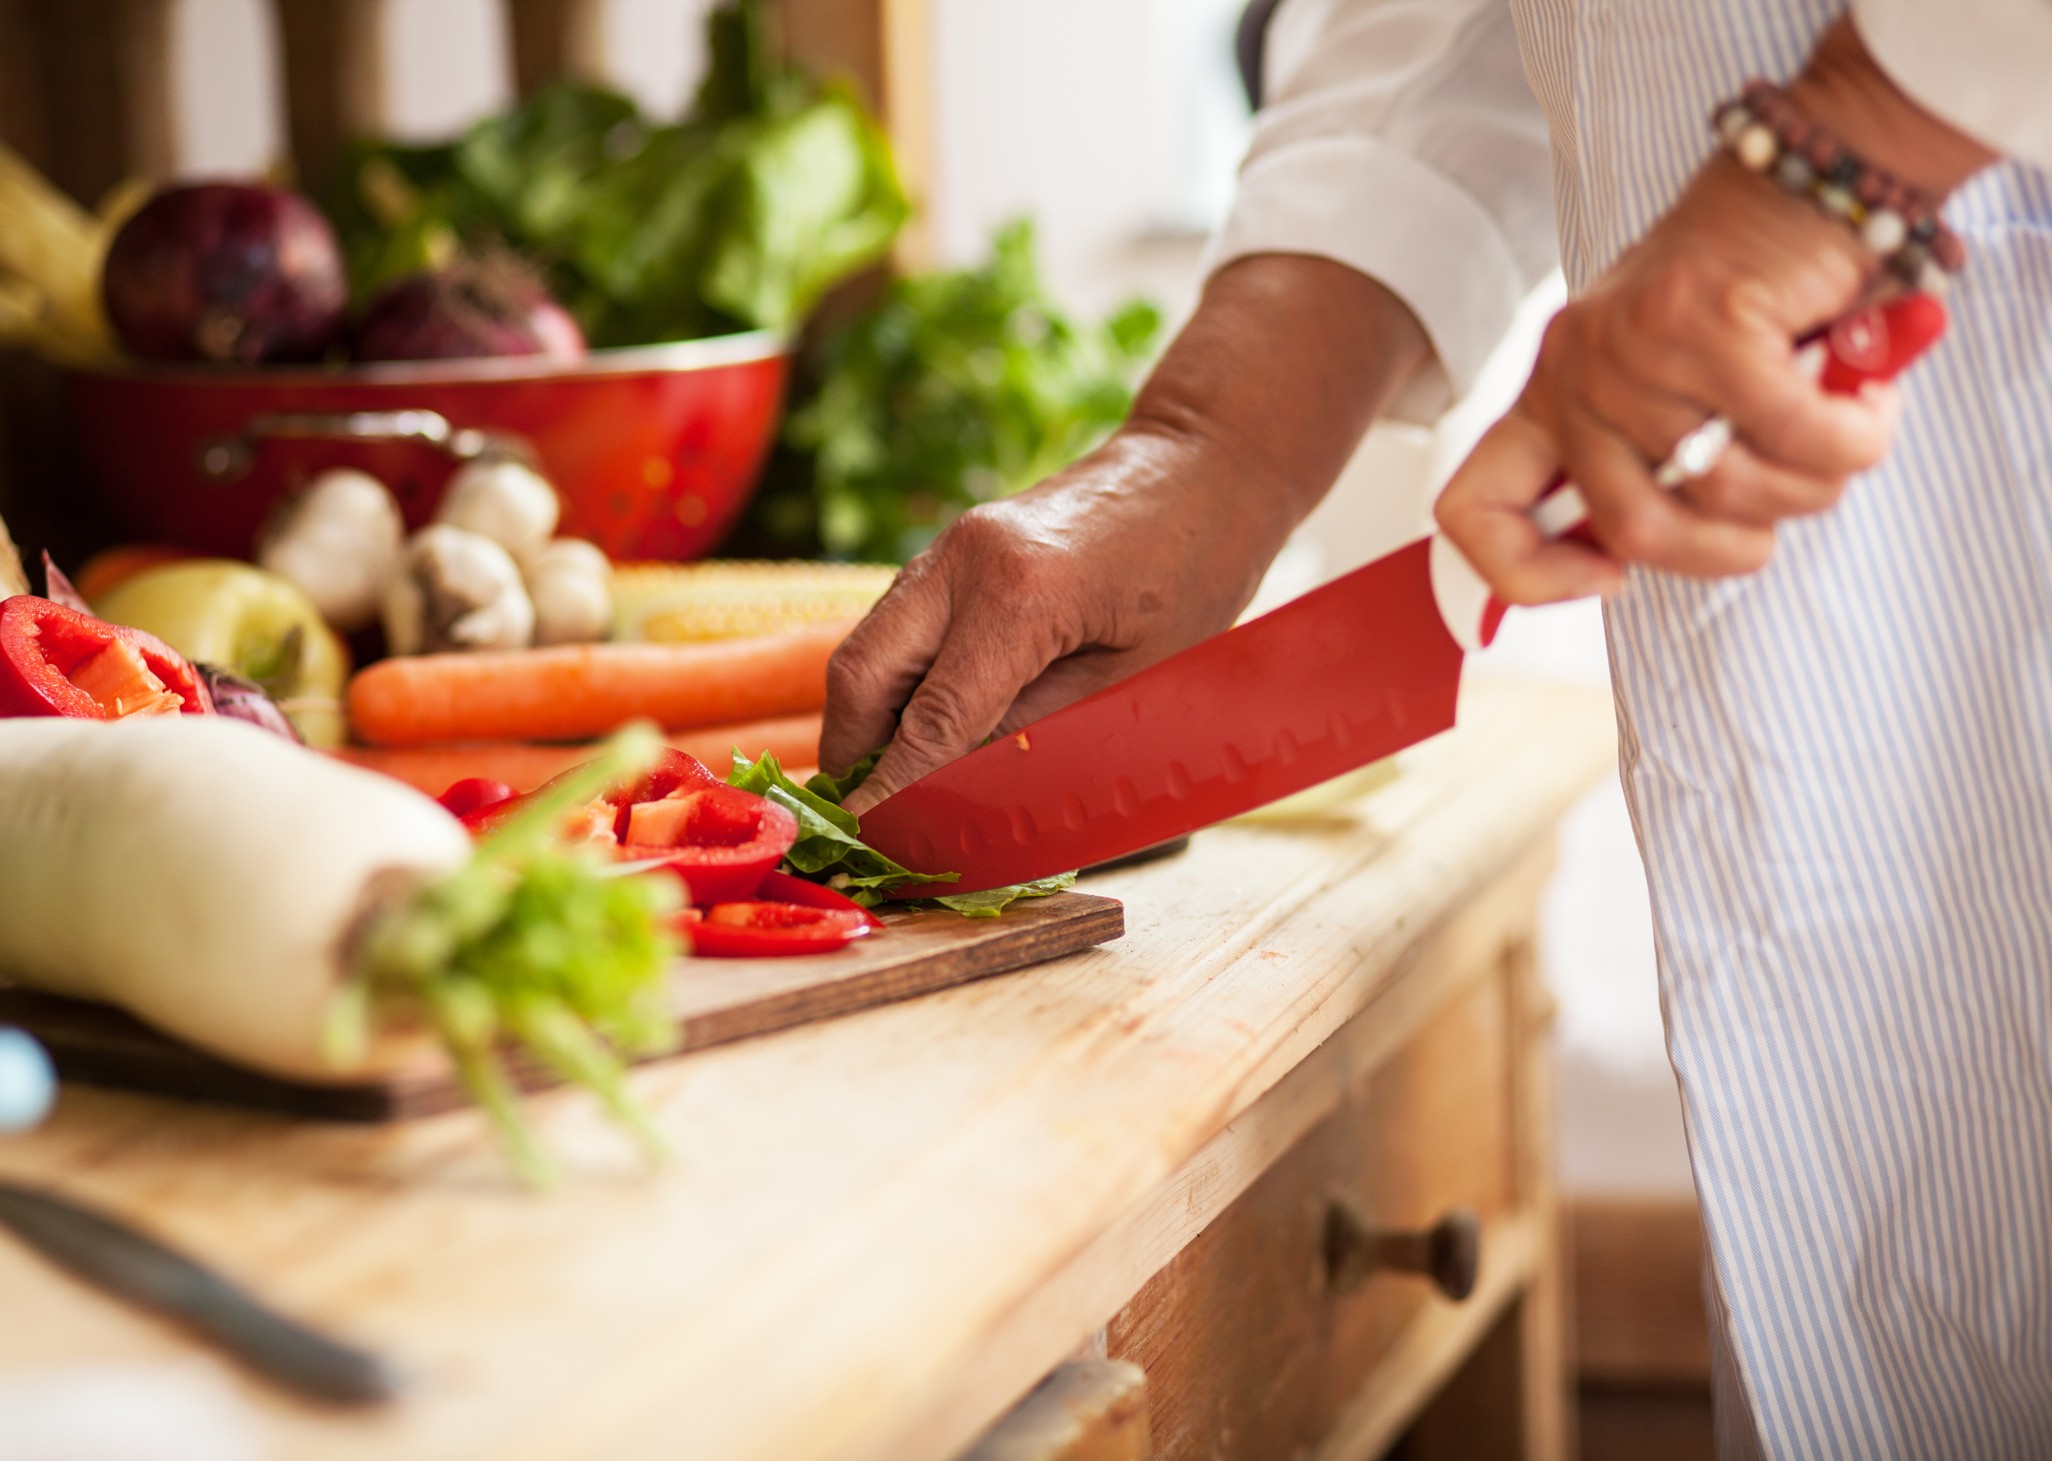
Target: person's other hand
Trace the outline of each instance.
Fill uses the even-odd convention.
[[[1096,453],[1025,493],[966,512],[908,567],[830,663],[821,766],[838,775],[875,748],[888,746],[870,777],[847,801],[857,814],[996,733],[1018,727],[1230,626],[1290,531],[1329,486],[1381,402],[1426,353],[1423,331],[1386,290],[1335,262],[1269,254],[1241,260],[1214,276],[1199,309],[1143,390],[1130,422]]]
[[[1833,507],[1851,477],[1880,461],[1898,415],[1894,391],[1878,384],[1851,396],[1829,394],[1795,367],[1796,340],[1858,307],[1875,287],[1880,265],[1843,223],[1720,155],[1704,166],[1672,209],[1588,291],[1564,307],[1547,329],[1532,376],[1516,404],[1483,438],[1449,483],[1435,511],[1439,524],[1505,602],[1527,604],[1616,592],[1629,562],[1697,578],[1757,571],[1771,556],[1776,523]],[[1809,75],[1790,90],[1801,106],[1867,157],[1940,198],[1988,155],[1908,102],[1873,66],[1848,23],[1840,22],[1821,43]],[[1655,471],[1684,436],[1718,413],[1732,420],[1735,442],[1714,470],[1672,493],[1655,484]],[[1545,542],[1528,514],[1558,471],[1580,487],[1600,552],[1574,542]]]

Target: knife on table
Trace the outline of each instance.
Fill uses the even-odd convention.
[[[121,1221],[52,1192],[0,1180],[0,1225],[52,1262],[120,1299],[173,1319],[275,1381],[312,1398],[338,1404],[369,1404],[391,1399],[399,1391],[399,1374],[380,1357],[344,1344],[276,1312],[221,1275]]]
[[[968,892],[1023,882],[1130,854],[1295,793],[1452,728],[1464,657],[1491,642],[1506,609],[1450,541],[1433,534],[959,758],[873,807],[861,820],[865,842],[917,872],[961,874],[948,892]],[[1917,293],[1849,316],[1800,344],[1797,362],[1831,391],[1847,392],[1897,374],[1944,333],[1946,314],[1938,299]],[[1548,537],[1587,536],[1586,506],[1577,488],[1560,479],[1532,512]]]

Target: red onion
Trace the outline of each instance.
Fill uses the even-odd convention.
[[[553,299],[531,272],[510,259],[495,258],[407,276],[392,283],[372,300],[355,330],[354,359],[364,362],[523,356],[537,355],[565,361],[581,360],[587,347],[576,320]]]
[[[305,744],[301,734],[272,698],[256,682],[213,665],[198,662],[193,667],[211,695],[216,713],[224,717],[245,720],[300,744]]]
[[[344,322],[348,292],[341,252],[329,223],[308,200],[287,190],[231,182],[179,186],[158,193],[122,226],[111,243],[101,283],[109,320],[126,351],[146,359],[253,363],[316,360],[335,340]]]

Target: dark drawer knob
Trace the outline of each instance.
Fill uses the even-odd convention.
[[[1334,1201],[1327,1210],[1324,1246],[1328,1292],[1341,1296],[1357,1291],[1375,1272],[1404,1272],[1428,1277],[1445,1297],[1455,1301],[1465,1300],[1474,1290],[1480,1261],[1481,1223],[1470,1208],[1451,1209],[1438,1222],[1423,1230],[1374,1229],[1343,1202]]]

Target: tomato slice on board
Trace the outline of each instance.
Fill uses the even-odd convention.
[[[830,952],[872,932],[877,921],[860,907],[831,908],[772,901],[739,901],[713,904],[699,919],[681,922],[681,930],[695,955],[705,957],[774,957]]]
[[[517,795],[513,787],[504,782],[482,777],[471,777],[462,779],[450,785],[437,799],[444,808],[459,818],[465,818],[514,799]]]

